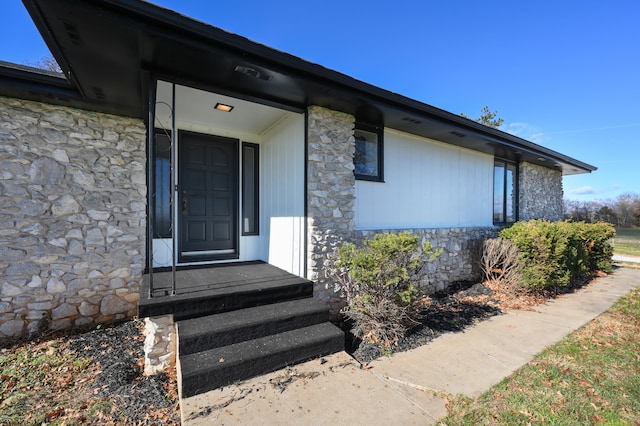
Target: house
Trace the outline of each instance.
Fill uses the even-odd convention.
[[[207,313],[213,301],[202,297],[200,278],[228,287],[221,306],[239,298],[233,283],[258,289],[262,296],[250,296],[235,308],[263,305],[266,292],[259,283],[300,279],[289,299],[313,298],[335,309],[341,301],[323,269],[328,257],[342,241],[358,241],[375,233],[410,229],[445,252],[432,264],[426,289],[435,290],[452,281],[472,278],[475,272],[471,254],[473,246],[510,222],[534,218],[562,219],[562,175],[592,172],[595,167],[528,141],[406,97],[385,90],[151,4],[136,0],[23,0],[26,7],[64,74],[59,74],[0,62],[0,287],[0,340],[22,335],[47,327],[58,329],[116,320],[137,315],[150,317],[149,356],[159,358],[174,344],[173,320],[184,309],[196,309],[183,319],[187,320]]]

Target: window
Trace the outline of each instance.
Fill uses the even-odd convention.
[[[383,150],[382,133],[381,129],[374,127],[357,124],[354,133],[355,140],[354,171],[356,179],[383,182]]]
[[[259,168],[258,145],[244,142],[242,146],[242,235],[259,235],[259,175]]]
[[[494,163],[494,197],[493,220],[494,224],[501,224],[514,223],[517,219],[518,199],[517,176],[517,165],[508,161],[496,159]]]
[[[153,164],[154,162],[154,187],[153,210],[154,208],[153,224],[154,238],[171,238],[171,191],[171,132],[163,129],[156,129],[155,134]]]

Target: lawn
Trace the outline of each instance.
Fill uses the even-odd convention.
[[[597,424],[640,425],[640,341],[637,337],[640,333],[640,289],[637,289],[621,299],[608,311],[561,341],[537,355],[531,362],[475,400],[464,397],[452,397],[448,406],[449,415],[437,424],[470,425],[555,424],[562,425],[585,424]]]
[[[616,228],[616,237],[614,241],[614,253],[620,255],[640,256],[640,228]]]

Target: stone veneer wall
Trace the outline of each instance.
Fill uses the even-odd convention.
[[[427,241],[431,242],[434,249],[442,248],[443,252],[439,257],[427,263],[423,269],[424,274],[421,278],[420,287],[425,293],[430,294],[444,289],[454,281],[474,280],[480,278],[481,273],[478,261],[477,254],[482,242],[486,239],[496,237],[500,229],[496,227],[484,227],[480,228],[458,228],[424,229],[380,230],[364,230],[356,231],[357,244],[361,244],[364,239],[371,238],[378,233],[391,233],[410,232],[418,236],[421,245]]]
[[[546,219],[552,221],[563,220],[563,197],[562,172],[544,167],[525,162],[519,164],[519,220],[524,221],[535,219]]]
[[[58,329],[116,320],[135,315],[144,265],[146,201],[145,128],[141,120],[96,113],[34,102],[0,97],[0,340],[19,336],[47,328]]]
[[[344,241],[353,241],[355,224],[354,219],[355,185],[353,158],[355,151],[355,140],[353,134],[355,122],[354,116],[314,106],[308,109],[307,123],[307,137],[308,141],[307,154],[307,186],[308,244],[307,277],[315,282],[314,295],[332,306],[334,312],[343,300],[338,297],[331,281],[325,276],[324,267],[329,255]]]

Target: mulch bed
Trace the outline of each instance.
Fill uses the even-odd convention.
[[[44,423],[67,424],[139,425],[158,426],[180,424],[180,416],[175,371],[149,376],[144,375],[143,321],[134,320],[116,324],[99,326],[84,332],[77,330],[52,333],[2,349],[0,355],[25,352],[40,356],[44,355],[56,360],[64,358],[81,362],[83,366],[80,370],[74,365],[61,366],[44,362],[43,382],[37,383],[22,380],[19,376],[13,378],[9,375],[3,377],[5,394],[0,396],[0,424],[41,424],[44,415]],[[23,369],[36,367],[16,365],[16,374],[26,376],[29,372]]]
[[[598,272],[593,275],[576,281],[565,287],[554,289],[545,293],[537,292],[529,292],[516,288],[509,288],[500,283],[491,281],[480,283],[467,281],[455,282],[444,290],[429,296],[418,320],[418,324],[388,350],[376,344],[358,339],[349,333],[348,327],[343,326],[347,335],[347,351],[358,361],[365,364],[381,356],[410,350],[424,345],[446,332],[459,332],[479,322],[512,309],[521,310],[530,310],[534,307],[562,294],[571,293],[589,284],[594,278],[605,276],[605,273]]]
[[[453,284],[446,289],[430,296],[430,302],[422,309],[418,324],[405,336],[398,340],[397,344],[390,348],[392,353],[407,351],[424,345],[441,335],[448,332],[459,332],[483,320],[502,313],[502,311],[498,306],[498,301],[492,298],[493,293],[491,289],[483,284],[470,282],[458,282]],[[355,338],[347,333],[347,351],[361,363],[367,363],[387,353],[378,345]]]
[[[94,394],[114,400],[118,410],[118,415],[126,419],[130,424],[143,425],[157,425],[180,424],[179,413],[177,409],[177,393],[174,380],[164,373],[148,376],[143,374],[144,366],[143,337],[142,333],[143,325],[142,321],[129,321],[123,323],[93,330],[83,334],[71,336],[68,341],[68,350],[73,351],[82,356],[91,358],[99,369],[93,381]]]

